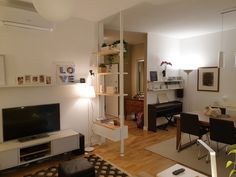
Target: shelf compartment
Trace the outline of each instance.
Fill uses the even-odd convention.
[[[121,131],[120,126],[113,125],[99,122],[98,120],[94,125],[94,132],[99,135],[106,138],[111,140],[114,141],[119,141],[120,139]],[[128,126],[125,125],[123,129],[123,133],[124,139],[128,138]]]
[[[47,143],[41,144],[28,147],[20,149],[20,162],[24,162],[39,158],[44,156],[52,154],[51,153],[51,143],[49,142]]]

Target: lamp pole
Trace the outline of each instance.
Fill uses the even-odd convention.
[[[190,105],[191,103],[190,94],[188,94],[189,90],[188,91],[189,83],[189,74],[194,70],[190,69],[184,69],[186,70],[182,70],[187,74],[187,81],[186,86],[187,90],[186,88],[187,92],[186,91],[187,95],[187,101],[188,99],[187,103],[188,107],[187,105],[187,111],[191,111],[190,108],[191,108]]]

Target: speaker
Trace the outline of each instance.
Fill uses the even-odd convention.
[[[79,133],[78,137],[79,135],[79,149],[73,151],[73,152],[75,155],[79,155],[84,154],[85,150],[85,136],[83,134]]]
[[[177,98],[183,98],[184,96],[184,90],[182,89],[176,89],[175,94]]]

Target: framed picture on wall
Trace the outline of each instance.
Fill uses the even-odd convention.
[[[150,71],[150,81],[157,81],[158,80],[157,75],[157,71]]]
[[[200,91],[206,91],[219,92],[219,83],[220,69],[217,67],[201,67],[198,69],[197,84],[197,90]]]
[[[38,84],[39,82],[39,76],[38,75],[35,75],[31,76],[31,83],[34,84]]]
[[[23,85],[24,83],[24,76],[18,76],[17,75],[16,80],[17,85]]]
[[[24,84],[31,84],[31,75],[25,75],[24,78]]]

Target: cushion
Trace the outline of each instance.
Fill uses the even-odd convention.
[[[221,114],[221,109],[219,108],[213,108],[209,106],[207,107],[206,108],[204,114],[207,116],[214,118],[216,118],[220,116],[221,116],[222,112]]]
[[[58,177],[95,177],[95,170],[94,166],[89,163],[86,159],[82,158],[78,158],[76,159],[75,159],[61,163],[59,165],[58,173],[59,173]]]

